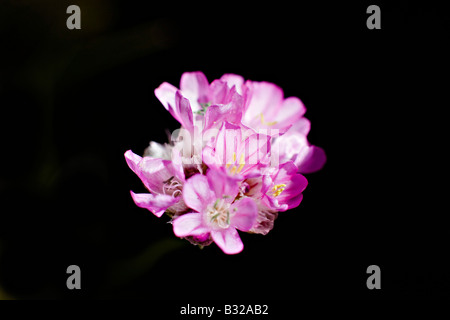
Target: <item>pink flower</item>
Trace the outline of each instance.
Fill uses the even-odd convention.
[[[303,197],[302,193],[308,184],[307,179],[301,174],[297,173],[298,169],[292,162],[286,162],[274,170],[272,174],[263,176],[261,191],[263,203],[269,208],[279,211],[285,211],[297,207],[300,203]]]
[[[288,130],[295,122],[302,118],[306,110],[302,102],[296,97],[290,97],[285,99],[282,89],[272,83],[266,82],[259,82],[247,80],[244,84],[242,77],[230,74],[226,74],[221,79],[230,85],[232,84],[237,88],[236,90],[244,97],[244,111],[242,119],[242,124],[260,133],[262,129],[272,131],[275,135],[282,134]]]
[[[261,175],[260,168],[266,165],[269,160],[270,146],[271,139],[268,135],[253,133],[243,141],[242,128],[225,121],[222,126],[215,140],[214,146],[206,146],[203,150],[203,160],[209,167],[222,168],[230,175],[236,176],[239,181],[247,177],[256,176]]]
[[[184,186],[183,194],[183,198],[187,206],[195,211],[178,217],[173,222],[173,229],[176,236],[180,237],[195,236],[205,241],[210,236],[215,243],[227,254],[235,254],[243,251],[243,244],[236,230],[249,231],[256,221],[257,215],[257,207],[253,199],[249,198],[244,198],[236,199],[239,190],[239,186],[236,180],[229,177],[221,171],[210,169],[206,175],[197,174],[187,180]]]
[[[131,170],[140,178],[144,185],[151,193],[136,194],[130,191],[132,197],[137,206],[147,209],[158,217],[162,216],[166,210],[177,212],[182,208],[185,208],[182,196],[182,188],[185,181],[185,177],[183,169],[180,162],[148,157],[141,157],[128,150],[125,154],[126,161]]]
[[[269,82],[244,81],[240,75],[226,74],[210,83],[202,72],[186,72],[181,77],[179,89],[165,81],[155,91],[155,95],[175,119],[181,124],[181,128],[172,133],[169,144],[161,145],[152,141],[141,158],[129,150],[124,154],[128,165],[140,178],[150,193],[136,194],[131,191],[132,198],[138,206],[149,210],[160,218],[165,211],[172,219],[173,229],[176,236],[184,238],[194,244],[205,246],[215,242],[226,254],[235,254],[243,251],[243,244],[237,230],[252,233],[267,234],[273,227],[279,212],[297,207],[303,199],[303,192],[308,183],[302,174],[316,171],[322,168],[327,159],[324,150],[309,143],[307,137],[311,123],[303,116],[306,110],[301,101],[295,97],[284,98],[282,89]]]
[[[288,161],[293,161],[300,173],[311,173],[320,170],[324,165],[326,161],[326,156],[324,151],[322,148],[308,144],[307,138],[310,128],[310,124],[309,120],[305,118],[301,118],[283,135],[276,138],[273,144],[273,150],[277,150],[280,163]]]
[[[195,126],[200,127],[202,131],[218,126],[226,119],[230,122],[236,123],[240,123],[242,116],[243,101],[242,96],[237,93],[237,89],[235,85],[229,86],[224,80],[214,80],[210,85],[205,75],[201,72],[187,72],[182,75],[180,82],[180,90],[165,81],[155,90],[155,94],[162,104],[183,127],[190,132],[193,132]]]

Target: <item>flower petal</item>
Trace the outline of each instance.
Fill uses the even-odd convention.
[[[127,163],[129,167],[135,174],[139,175],[138,171],[139,172],[140,171],[139,166],[139,164],[142,159],[143,158],[138,155],[134,154],[131,150],[127,150],[124,155]]]
[[[270,136],[262,134],[253,134],[246,139],[240,146],[236,159],[241,159],[241,156],[244,160],[240,173],[244,175],[263,162],[267,160],[267,157],[270,152],[271,146],[270,144],[271,138]]]
[[[231,203],[235,198],[239,192],[239,188],[238,181],[232,177],[228,176],[226,173],[221,170],[213,169],[211,168],[206,175],[208,179],[211,190],[213,190],[215,194],[215,198],[218,199],[226,198],[227,202]]]
[[[234,86],[239,94],[242,94],[243,90],[242,89],[243,83],[244,85],[244,80],[242,76],[237,75],[233,74],[225,74],[219,79],[227,83],[228,87],[231,88]]]
[[[163,193],[164,182],[165,182],[177,175],[172,165],[171,161],[157,158],[144,157],[139,164],[139,168],[137,174],[144,184],[151,192],[156,193]]]
[[[281,180],[277,179],[275,180],[274,184],[283,183],[286,185],[284,189],[279,196],[273,197],[277,202],[279,206],[278,210],[283,211],[297,207],[300,203],[302,199],[302,193],[306,187],[308,183],[307,179],[302,175],[297,173],[288,179]]]
[[[174,233],[177,237],[194,236],[204,235],[205,233],[209,233],[209,229],[204,226],[202,220],[202,215],[199,213],[188,213],[180,216],[176,218],[173,222],[173,229]]]
[[[232,227],[226,229],[220,230],[212,230],[211,233],[212,238],[217,245],[221,248],[224,253],[229,254],[237,254],[243,250],[243,244],[238,233],[236,229]]]
[[[273,121],[269,120],[277,112],[283,101],[283,92],[281,88],[272,83],[266,82],[261,82],[247,81],[246,85],[249,89],[251,93],[245,112],[243,123],[251,127],[251,123],[255,125],[254,129],[258,128],[261,123],[261,113],[266,121]]]
[[[231,220],[231,225],[238,229],[242,231],[246,231],[250,230],[256,221],[258,213],[258,209],[256,204],[252,198],[244,198],[233,203],[230,207],[230,211],[235,213]]]
[[[324,165],[326,161],[326,156],[325,152],[322,148],[315,146],[309,146],[303,153],[298,155],[294,162],[297,166],[299,168],[299,172],[304,173],[311,173],[320,170]]]
[[[216,138],[214,150],[214,158],[217,163],[211,163],[207,165],[214,165],[220,167],[233,163],[232,158],[236,157],[236,153],[238,148],[240,144],[241,136],[241,131],[240,127],[232,124],[225,121],[222,126]]]
[[[229,104],[223,105],[213,105],[208,108],[205,113],[205,130],[211,128],[220,126],[224,121],[228,121],[228,122],[236,124],[240,124],[242,116],[242,103],[236,102],[230,102]]]
[[[280,129],[288,127],[293,124],[297,122],[303,115],[305,113],[306,109],[303,104],[298,98],[294,97],[290,97],[285,99],[279,108],[278,112],[274,115],[273,120],[277,122],[277,124],[273,126]]]
[[[144,193],[140,194],[136,194],[130,191],[132,197],[137,206],[142,208],[146,208],[158,217],[161,217],[168,208],[176,203],[180,200],[169,195],[159,194],[150,194]]]
[[[175,112],[177,113],[180,124],[187,130],[190,132],[193,132],[193,113],[189,100],[182,95],[180,91],[177,91],[175,95],[175,103],[176,107]]]
[[[154,94],[163,105],[165,108],[167,110],[174,116],[176,120],[180,122],[179,115],[174,113],[175,103],[175,95],[178,89],[172,85],[166,82],[163,82],[158,88],[154,90]]]
[[[215,201],[215,194],[211,189],[206,176],[200,174],[196,174],[187,180],[183,188],[183,198],[187,206],[194,210],[199,212],[203,212],[203,209],[212,202]]]
[[[191,103],[193,111],[201,110],[200,104],[210,102],[209,91],[209,83],[205,75],[201,72],[187,72],[182,74],[180,82],[180,88],[183,94]]]

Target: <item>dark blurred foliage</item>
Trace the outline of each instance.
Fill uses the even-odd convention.
[[[30,299],[77,298],[264,298],[289,299],[319,297],[336,298],[374,298],[449,297],[448,229],[443,222],[447,213],[438,202],[446,193],[439,183],[447,172],[441,141],[446,132],[441,114],[449,81],[443,80],[449,24],[443,8],[427,2],[379,3],[382,13],[382,30],[367,30],[366,25],[368,1],[356,4],[297,2],[286,5],[264,2],[244,8],[242,4],[222,2],[201,6],[157,5],[151,1],[81,0],[75,2],[10,0],[0,2],[0,96],[2,153],[0,183],[0,298]],[[164,81],[177,85],[182,72],[202,70],[210,81],[226,73],[237,73],[248,79],[274,82],[283,88],[286,96],[299,96],[305,104],[312,126],[309,141],[326,149],[329,161],[321,172],[308,175],[309,184],[300,207],[281,214],[268,236],[242,234],[245,250],[237,256],[226,256],[214,245],[201,250],[174,236],[167,216],[160,219],[134,205],[128,191],[143,192],[145,187],[126,165],[123,154],[128,149],[141,154],[150,141],[166,142],[166,129],[176,130],[177,124],[157,100],[152,91]],[[382,291],[371,291],[366,289],[366,268],[375,263],[382,269]],[[66,268],[73,263],[81,267],[82,290],[66,289]],[[81,7],[81,30],[66,29],[66,7],[74,3]]]

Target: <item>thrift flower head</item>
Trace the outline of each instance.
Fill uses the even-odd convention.
[[[238,232],[266,234],[271,231],[278,213],[299,206],[303,198],[303,192],[308,183],[302,173],[311,173],[322,168],[326,160],[325,152],[319,147],[311,145],[307,139],[311,124],[304,116],[306,110],[300,99],[293,97],[285,98],[281,88],[268,82],[245,81],[240,75],[226,74],[210,83],[202,72],[186,72],[181,77],[179,88],[165,82],[155,89],[155,95],[166,109],[182,126],[172,134],[169,143],[163,145],[152,141],[142,157],[128,150],[125,155],[128,166],[141,180],[149,193],[130,193],[137,206],[147,209],[160,218],[165,212],[171,219],[175,235],[197,245],[206,246],[213,242],[226,254],[240,253],[244,247]]]

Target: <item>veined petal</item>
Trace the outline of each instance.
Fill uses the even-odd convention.
[[[229,254],[237,254],[243,250],[243,244],[238,233],[236,229],[232,227],[226,229],[220,230],[211,230],[211,234],[212,238],[217,245],[221,248],[224,253]]]
[[[142,208],[146,208],[158,217],[161,217],[168,208],[173,205],[180,200],[169,195],[159,194],[150,194],[146,193],[136,194],[130,191],[132,197],[137,206]]]
[[[178,116],[180,124],[187,130],[190,132],[193,132],[194,121],[193,118],[193,112],[191,108],[191,106],[188,99],[187,99],[182,95],[180,91],[177,91],[175,95],[175,100],[176,110],[175,110]]]
[[[250,230],[256,221],[257,216],[258,212],[257,206],[253,199],[249,198],[244,198],[233,203],[230,207],[230,211],[236,213],[232,217],[231,221],[231,225],[238,229],[242,231],[246,231]]]
[[[137,174],[144,184],[151,192],[156,193],[164,193],[163,188],[165,182],[173,178],[176,174],[171,161],[157,158],[144,157],[139,164],[139,170]]]
[[[131,150],[127,150],[124,155],[127,163],[129,167],[135,174],[139,175],[138,172],[140,171],[139,168],[139,164],[142,159],[143,158],[138,155],[134,154]]]
[[[214,104],[225,104],[230,102],[226,100],[229,89],[226,82],[219,80],[215,80],[211,83],[210,87],[211,103]]]
[[[176,120],[180,122],[179,115],[174,111],[175,105],[175,95],[178,89],[172,85],[166,82],[163,82],[158,88],[154,90],[154,94],[163,105],[172,115]]]
[[[209,169],[206,175],[208,179],[211,190],[213,190],[217,199],[222,199],[224,196],[227,202],[231,203],[237,195],[239,191],[239,186],[237,181],[228,175],[224,172],[220,170],[214,169]]]
[[[187,206],[194,210],[199,212],[203,212],[207,205],[215,201],[215,195],[213,190],[211,190],[208,180],[206,176],[200,174],[196,174],[187,180],[183,188],[183,198]]]
[[[219,161],[215,166],[224,166],[230,164],[234,162],[233,157],[236,157],[236,153],[241,143],[241,131],[240,127],[227,122],[224,122],[216,138],[216,142],[214,150],[215,154],[215,158]]]
[[[205,130],[215,127],[219,126],[225,121],[236,124],[240,124],[242,116],[242,112],[241,105],[237,103],[230,102],[229,104],[223,105],[213,105],[209,107],[205,113]]]
[[[205,75],[201,72],[185,72],[181,77],[180,84],[180,88],[186,98],[191,102],[192,108],[194,112],[200,110],[201,108],[200,104],[208,103],[210,98],[209,95],[209,83]]]
[[[180,216],[176,218],[173,222],[173,230],[175,235],[179,237],[193,236],[197,236],[202,235],[206,233],[209,233],[209,229],[204,226],[202,222],[202,217],[200,213],[188,213]]]
[[[266,157],[269,153],[271,148],[270,142],[272,137],[262,134],[254,134],[249,137],[244,142],[237,153],[237,159],[241,160],[241,156],[244,159],[243,166],[241,170],[242,174],[243,174],[262,162],[263,160],[267,160]]]

